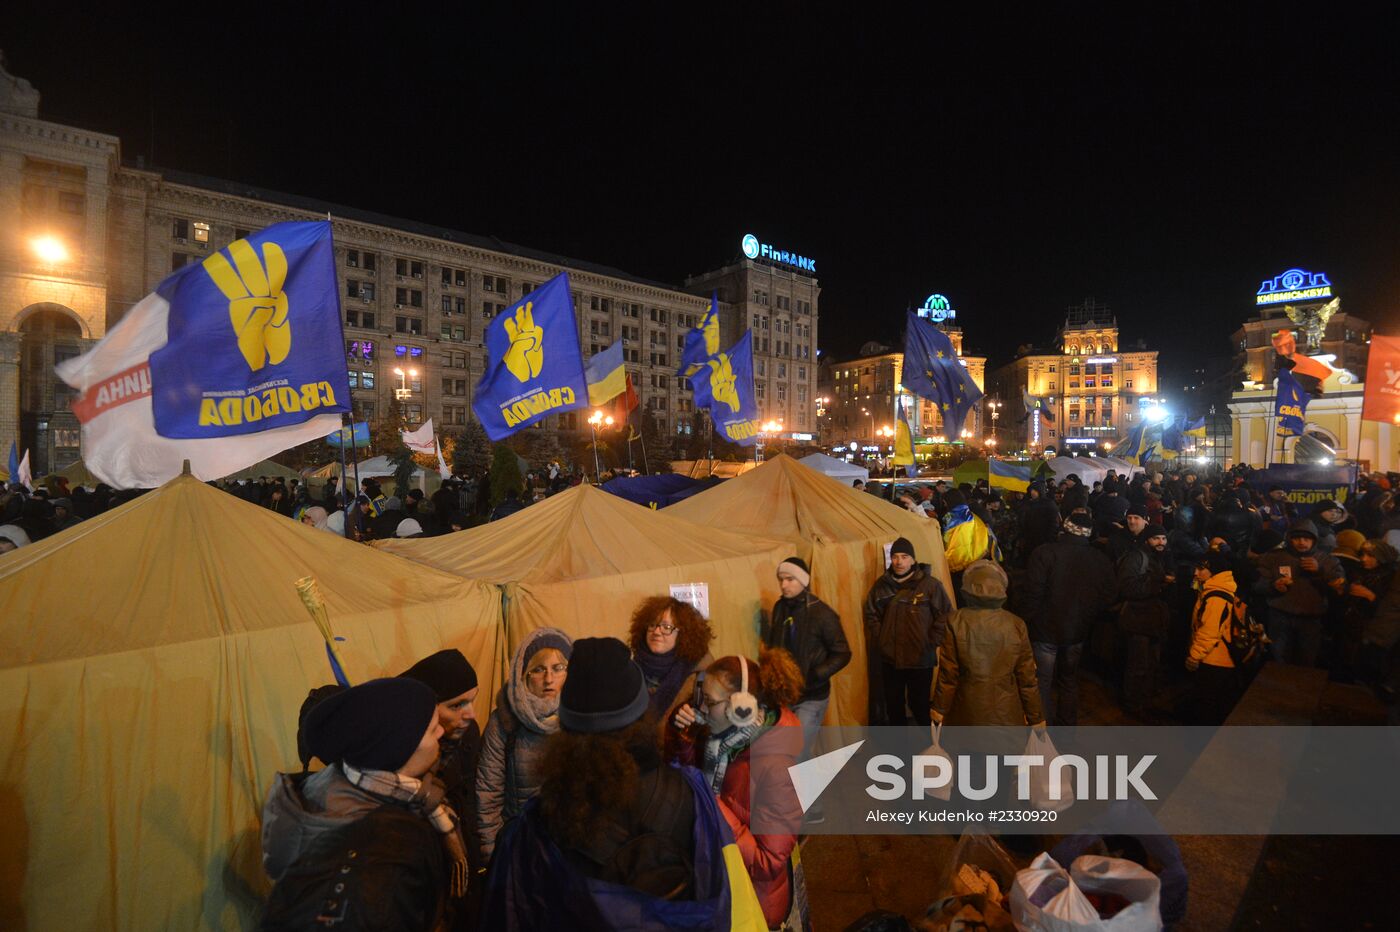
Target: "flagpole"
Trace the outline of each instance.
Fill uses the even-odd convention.
[[[348,480],[347,473],[347,468],[345,456],[345,445],[342,438],[340,446],[341,476],[340,479],[342,492],[342,496],[345,500],[345,514],[347,525],[349,521],[351,502],[345,493]],[[351,442],[353,445],[353,435],[354,431],[352,422],[350,429],[350,436]],[[346,415],[342,413],[342,432],[344,429]]]

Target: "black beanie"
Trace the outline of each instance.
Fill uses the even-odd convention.
[[[1218,574],[1233,569],[1233,562],[1229,553],[1222,551],[1210,551],[1199,561],[1198,566],[1207,567],[1212,575]]]
[[[905,554],[913,558],[917,558],[912,544],[906,537],[900,537],[893,542],[890,553],[891,557],[896,554]]]
[[[627,645],[615,638],[585,638],[574,641],[568,676],[560,693],[559,722],[563,730],[580,733],[595,733],[617,731],[637,721],[647,710],[650,698],[642,671],[632,659]]]
[[[438,702],[444,702],[477,688],[478,680],[475,670],[458,649],[444,649],[422,659],[400,675],[423,683],[433,690]]]
[[[327,764],[344,763],[362,770],[395,771],[411,758],[436,715],[436,699],[428,687],[417,680],[404,678],[384,678],[367,682],[328,697],[309,711],[304,728],[307,750]]]

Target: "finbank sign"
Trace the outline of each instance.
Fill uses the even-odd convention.
[[[815,260],[774,247],[769,244],[761,242],[755,235],[750,233],[745,235],[741,241],[741,248],[744,255],[750,259],[766,259],[780,264],[784,264],[811,273],[815,273]]]

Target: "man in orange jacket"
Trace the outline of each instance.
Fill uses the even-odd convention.
[[[1238,698],[1239,677],[1229,650],[1232,619],[1236,609],[1236,587],[1229,554],[1211,550],[1196,566],[1194,577],[1200,591],[1192,614],[1193,635],[1185,666],[1191,673],[1192,725],[1222,725]]]

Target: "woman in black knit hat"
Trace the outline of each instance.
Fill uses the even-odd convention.
[[[443,730],[437,719],[435,695],[425,684],[404,678],[374,680],[326,697],[307,713],[303,728],[307,749],[328,766],[314,773],[279,774],[264,805],[262,823],[263,864],[274,883],[263,920],[262,929],[303,929],[331,919],[347,928],[429,930],[442,924],[466,889],[467,857],[456,814],[447,803],[442,785],[431,776]]]

